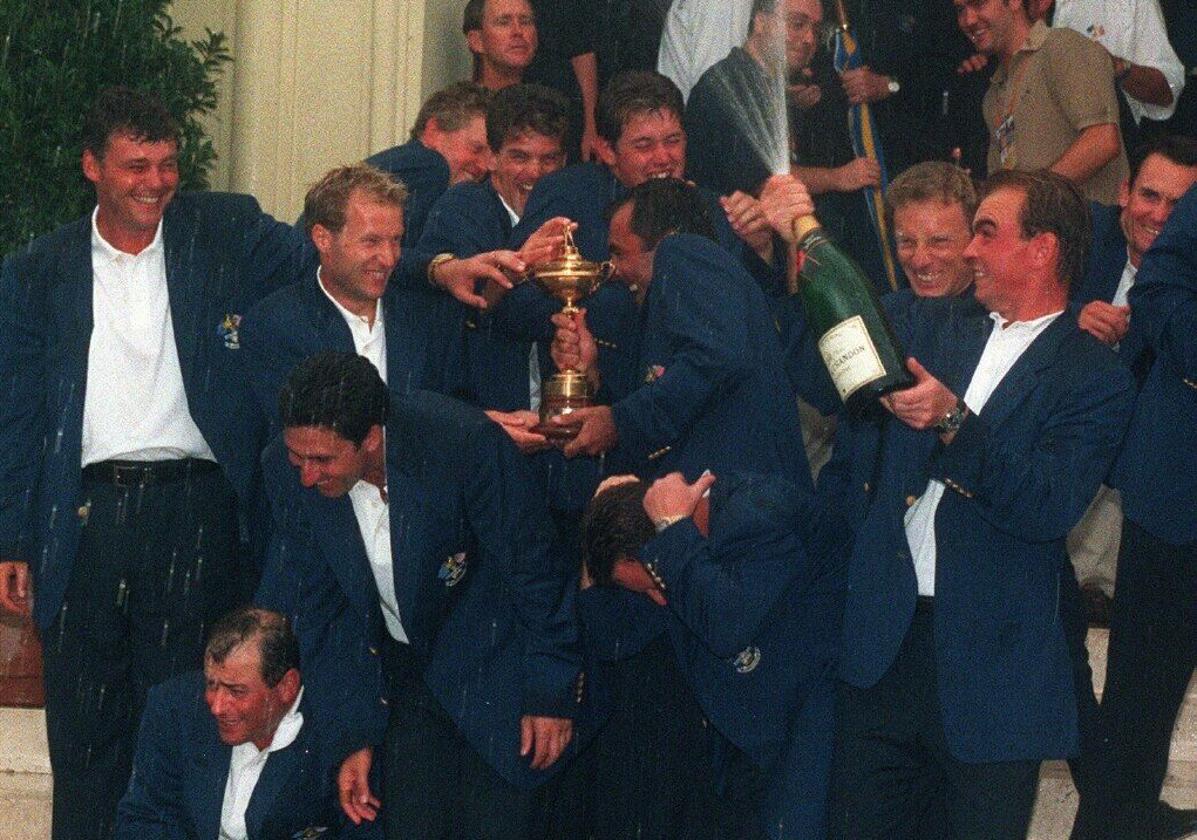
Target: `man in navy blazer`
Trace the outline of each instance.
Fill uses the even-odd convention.
[[[1112,613],[1106,682],[1102,701],[1103,755],[1099,788],[1080,802],[1075,837],[1124,838],[1154,836],[1157,802],[1166,772],[1173,725],[1197,660],[1194,628],[1197,591],[1197,483],[1193,478],[1197,455],[1192,433],[1197,417],[1197,368],[1195,353],[1197,290],[1197,187],[1188,189],[1143,260],[1129,299],[1134,314],[1132,331],[1140,331],[1153,359],[1142,385],[1131,424],[1113,473],[1114,484],[1122,493],[1124,516]]]
[[[1093,205],[1094,238],[1084,278],[1072,295],[1081,327],[1105,343],[1116,348],[1121,358],[1141,377],[1150,361],[1141,359],[1140,354],[1146,349],[1142,334],[1132,331],[1128,295],[1143,257],[1158,235],[1181,197],[1197,180],[1197,140],[1188,136],[1164,135],[1138,147],[1132,154],[1130,176],[1120,187],[1120,200],[1117,206]]]
[[[203,670],[179,675],[151,689],[140,731],[132,779],[118,809],[116,837],[131,840],[196,840],[219,837],[259,840],[382,836],[373,825],[353,827],[339,809],[333,769],[321,738],[335,722],[335,710],[324,709],[302,684],[298,642],[285,616],[258,608],[241,607],[217,621],[206,647]],[[334,715],[322,721],[321,711]]]
[[[610,226],[615,277],[633,289],[639,306],[638,365],[623,382],[606,384],[614,397],[613,405],[583,408],[553,421],[578,426],[578,433],[565,447],[566,455],[611,453],[630,471],[649,479],[677,470],[693,480],[703,469],[748,471],[781,475],[803,489],[811,488],[809,468],[803,451],[796,402],[785,375],[779,338],[764,293],[729,253],[714,242],[696,188],[674,179],[654,179],[635,187],[625,200],[614,206]],[[553,316],[558,328],[553,350],[559,364],[573,364],[597,378],[597,351],[583,316]]]
[[[412,128],[408,142],[377,152],[366,159],[365,163],[385,172],[408,189],[407,225],[403,240],[404,247],[413,248],[418,242],[431,207],[452,184],[483,181],[488,171],[489,150],[486,141],[484,117],[490,95],[485,89],[471,82],[458,82],[433,94],[423,103]]]
[[[460,258],[509,247],[512,231],[524,212],[528,195],[540,178],[563,167],[565,158],[563,143],[567,127],[567,101],[557,92],[535,85],[513,85],[494,94],[486,112],[486,133],[493,160],[489,177],[480,182],[461,183],[451,188],[434,203],[418,247],[426,253],[451,253]],[[489,313],[454,301],[448,326],[464,337],[468,365],[470,398],[481,406],[506,412],[527,411],[534,396],[539,400],[540,357],[530,372],[533,342],[508,336],[497,330]],[[562,239],[558,222],[557,243]],[[547,359],[547,350],[538,356]]]
[[[340,761],[341,805],[356,823],[376,818],[379,802],[368,785],[371,765],[382,767],[381,812],[388,837],[525,837],[540,793],[569,743],[580,689],[576,629],[567,577],[551,555],[547,516],[523,458],[503,432],[480,411],[431,392],[389,396],[374,367],[357,355],[329,352],[312,357],[295,369],[279,399],[284,433],[263,454],[266,483],[277,525],[259,600],[294,617],[309,686],[325,695],[339,718],[335,755]]]
[[[585,519],[583,539],[591,585],[579,597],[579,611],[592,643],[606,658],[618,658],[627,639],[665,622],[680,670],[719,737],[712,752],[724,804],[718,836],[788,838],[824,838],[834,722],[833,709],[846,555],[814,540],[812,496],[782,478],[731,473],[705,474],[691,485],[675,472],[648,486],[634,479],[605,487],[592,502]],[[638,608],[629,612],[612,583],[637,594]],[[657,696],[650,701],[664,705],[671,699]]]
[[[1141,383],[1151,363],[1151,355],[1142,331],[1134,327],[1127,299],[1143,257],[1163,227],[1180,197],[1197,181],[1197,139],[1166,134],[1136,148],[1130,155],[1130,178],[1120,186],[1119,206],[1092,205],[1095,238],[1083,281],[1074,292],[1072,306],[1077,310],[1080,326],[1114,349]],[[1109,597],[1113,590],[1121,520],[1121,501],[1117,492],[1104,487],[1069,539],[1070,556],[1089,602],[1108,615]]]
[[[412,291],[390,281],[400,256],[406,216],[405,207],[411,196],[386,174],[362,163],[330,169],[306,194],[303,220],[321,263],[309,276],[266,297],[246,316],[240,333],[255,395],[263,412],[277,425],[278,394],[289,372],[302,360],[322,350],[353,351],[370,358],[389,387],[397,394],[420,388],[449,394],[464,389],[463,358],[460,338],[444,327],[445,307],[455,303],[429,288]]]
[[[421,251],[417,246],[432,206],[453,185],[482,182],[487,175],[490,157],[484,124],[484,117],[490,97],[488,90],[470,82],[459,82],[433,94],[423,103],[414,123],[409,141],[368,156],[365,163],[387,173],[407,189],[402,255],[392,282],[414,290],[426,290],[431,286],[445,289],[467,305],[479,305],[484,301],[473,292],[478,279],[489,279],[504,287],[510,286],[501,268],[520,274],[527,267],[505,251],[480,253],[469,258],[448,259],[453,254]]]
[[[895,321],[916,385],[882,400],[892,419],[858,441],[873,441],[873,481],[864,486],[848,575],[837,730],[837,791],[832,817],[832,837],[900,837],[930,804],[943,800],[953,837],[1025,838],[1036,789],[1040,759],[1066,756],[1076,749],[1076,713],[1069,655],[1057,608],[1065,536],[1084,511],[1115,454],[1133,403],[1133,379],[1108,349],[1080,330],[1066,311],[1068,282],[1082,273],[1089,234],[1087,205],[1073,186],[1054,174],[1002,172],[987,181],[965,255],[975,272],[975,298],[990,311],[990,319],[933,316],[933,309],[956,311],[952,300],[915,300],[919,311]]]
[[[264,427],[247,387],[240,337],[241,318],[263,294],[294,279],[300,270],[302,242],[289,227],[266,216],[250,196],[178,193],[178,128],[158,100],[124,87],[103,91],[84,120],[83,174],[96,186],[97,209],[7,257],[0,271],[0,435],[0,607],[32,614],[43,643],[49,743],[54,779],[54,837],[63,838],[108,836],[129,771],[136,728],[147,687],[197,662],[203,643],[203,628],[251,590],[257,569],[251,546],[264,541],[255,504]]]

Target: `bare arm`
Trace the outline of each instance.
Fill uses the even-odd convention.
[[[1054,172],[1067,178],[1077,184],[1085,182],[1104,166],[1117,156],[1121,148],[1121,140],[1117,124],[1112,123],[1100,123],[1083,128],[1080,134],[1072,144],[1050,168]]]
[[[583,110],[583,132],[581,140],[581,160],[586,161],[597,158],[594,151],[597,134],[595,117],[597,101],[597,60],[594,52],[588,52],[569,59],[581,93]]]
[[[880,182],[880,166],[874,161],[867,158],[857,158],[842,167],[811,167],[795,165],[791,167],[791,173],[804,183],[811,195],[819,195],[830,192],[849,192],[866,187],[878,186]]]
[[[1173,101],[1173,93],[1162,71],[1157,68],[1134,64],[1128,60],[1113,56],[1115,74],[1117,82],[1128,95],[1140,101],[1164,107],[1171,105]]]

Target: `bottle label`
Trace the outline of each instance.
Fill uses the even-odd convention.
[[[820,354],[842,400],[846,401],[848,397],[861,387],[885,376],[885,370],[875,346],[869,335],[862,317],[857,315],[843,321],[826,332],[818,342]]]

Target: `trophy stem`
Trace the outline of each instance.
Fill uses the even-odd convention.
[[[585,374],[574,370],[563,370],[550,377],[544,384],[539,414],[541,421],[533,430],[551,439],[560,440],[572,438],[578,431],[577,427],[557,425],[551,422],[553,417],[570,415],[576,409],[590,406],[594,400],[590,384]]]

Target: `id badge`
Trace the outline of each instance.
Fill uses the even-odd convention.
[[[1011,113],[999,124],[995,131],[995,139],[997,143],[1001,168],[1010,170],[1014,165],[1014,138],[1015,130],[1014,117]]]

